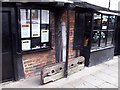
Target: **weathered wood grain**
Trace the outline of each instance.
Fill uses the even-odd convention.
[[[65,63],[63,61],[62,63],[58,63],[43,67],[41,73],[41,84],[43,84],[53,81],[57,80],[64,77],[64,67]],[[68,62],[68,75],[70,75],[79,71],[83,69],[84,69],[84,62],[85,58],[81,56],[82,57],[75,58],[75,60],[72,60]]]

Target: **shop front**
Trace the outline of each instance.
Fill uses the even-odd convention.
[[[75,32],[76,32],[74,36],[74,48],[80,51],[80,54],[84,56],[85,58],[85,65],[88,66],[92,66],[101,63],[105,61],[110,60],[113,58],[114,54],[115,44],[114,39],[115,35],[116,23],[118,22],[116,22],[118,14],[105,8],[100,7],[83,2],[84,3],[76,3],[76,23]]]
[[[66,61],[73,60],[76,58],[75,51],[73,48],[74,27],[75,16],[75,12],[73,9],[69,10],[70,6],[69,7],[69,2],[64,3],[64,2],[39,2],[34,3],[30,2],[26,3],[19,3],[9,2],[4,3],[6,2],[2,3],[2,11],[1,11],[3,18],[2,17],[3,24],[2,29],[3,35],[2,33],[3,44],[2,42],[3,47],[2,56],[3,54],[2,62],[3,60],[2,66],[3,72],[2,74],[3,78],[2,82],[8,81],[11,80],[19,80],[25,78],[29,78],[29,77],[41,75],[41,69],[45,66],[46,66],[58,63],[65,62],[65,69],[66,67],[65,73],[67,70],[68,61],[66,64]],[[3,49],[8,49],[6,50]],[[7,53],[4,52],[9,52]]]
[[[20,78],[25,78],[36,75],[40,75],[40,73],[41,67],[57,62],[55,58],[56,58],[55,55],[56,54],[55,49],[55,24],[55,18],[58,18],[56,17],[55,17],[57,10],[63,10],[58,8],[64,7],[64,3],[60,3],[58,6],[58,3],[51,3],[45,2],[37,3],[13,3],[7,2],[9,3],[2,3],[2,28],[2,44],[3,48],[2,53],[3,58],[2,59],[2,81],[17,80],[22,79]],[[61,12],[61,16],[62,14],[64,12]]]
[[[2,44],[3,48],[2,53],[3,58],[2,61],[3,81],[15,80],[19,80],[23,78],[28,78],[34,76],[41,76],[43,67],[58,64],[64,63],[63,68],[64,66],[64,76],[67,77],[68,73],[68,69],[72,68],[76,66],[83,65],[83,63],[77,62],[78,59],[82,59],[78,57],[84,56],[85,58],[85,66],[90,66],[98,64],[104,61],[112,59],[114,55],[114,35],[116,27],[116,20],[117,14],[107,9],[92,5],[91,4],[81,3],[59,2],[37,2],[15,3],[11,2],[7,3],[3,2],[2,10],[0,13],[2,13],[2,40],[3,40]],[[52,76],[55,73],[53,72]]]

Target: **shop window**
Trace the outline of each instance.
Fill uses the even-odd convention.
[[[49,10],[32,9],[20,9],[20,18],[21,28],[20,26],[21,33],[21,37],[22,51],[26,51],[31,50],[41,49],[46,48],[44,49],[50,48],[50,37],[49,39],[50,34],[50,30],[49,27],[50,29],[49,18]]]
[[[109,15],[111,16],[102,14],[96,14],[95,12],[94,17],[94,23],[93,28],[92,41],[92,45],[91,43],[92,47],[91,48],[93,49],[101,47],[105,47],[109,45],[113,45],[113,38],[115,26],[115,16]]]
[[[101,24],[102,22],[102,27],[100,37],[100,47],[105,47],[106,45],[107,35],[108,23],[108,15],[102,15],[102,20]]]
[[[31,17],[32,23],[31,21],[32,26],[31,24],[32,30],[32,37],[40,37],[40,10],[31,10]]]
[[[92,47],[93,49],[98,47],[99,45],[98,46],[100,37],[100,31],[93,31],[92,40]]]
[[[39,49],[40,47],[40,39],[38,38],[32,38],[32,40],[30,41],[32,41],[31,45],[32,49]]]
[[[107,31],[101,31],[100,40],[100,47],[105,47],[106,43],[107,35]]]
[[[109,21],[108,25],[108,29],[107,42],[107,46],[113,44],[113,39],[115,28],[115,18],[116,20],[115,16],[109,16],[109,18],[108,23]]]
[[[107,41],[107,46],[110,45],[114,44],[113,43],[113,39],[115,28],[115,18],[116,20],[115,16],[111,16],[110,14],[109,18],[108,23],[109,21],[108,28]]]
[[[108,30],[112,30],[115,29],[115,16],[110,16],[108,22],[109,20],[109,25]]]
[[[94,30],[100,30],[101,28],[101,14],[95,13],[94,16]]]
[[[102,15],[102,30],[107,30],[108,24],[108,15]]]
[[[114,31],[108,31],[107,41],[107,45],[109,45],[113,44],[113,37]]]

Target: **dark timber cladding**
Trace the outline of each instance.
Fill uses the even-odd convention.
[[[50,65],[54,63],[57,63],[62,61],[63,60],[58,60],[58,57],[62,59],[62,56],[59,57],[60,50],[58,50],[59,48],[56,42],[57,42],[59,38],[56,39],[56,32],[60,30],[57,30],[62,28],[56,26],[60,26],[61,22],[59,22],[60,19],[64,21],[66,24],[67,37],[65,38],[67,41],[66,52],[65,73],[64,73],[66,78],[67,76],[68,58],[69,58],[68,54],[69,50],[69,40],[70,20],[70,8],[69,4],[59,3],[55,2],[55,3],[17,3],[11,2],[7,3],[3,3],[3,11],[2,13],[4,16],[5,19],[7,19],[7,17],[5,17],[7,15],[5,10],[5,15],[3,12],[4,12],[4,8],[7,8],[8,12],[8,20],[5,22],[4,22],[2,30],[5,31],[8,29],[4,24],[8,24],[10,27],[8,31],[9,33],[5,32],[4,34],[9,34],[10,36],[7,36],[3,35],[3,42],[5,42],[3,46],[7,46],[6,45],[6,40],[8,43],[8,39],[11,44],[8,49],[10,49],[11,48],[9,56],[11,56],[11,62],[9,59],[9,63],[6,61],[9,67],[11,66],[12,67],[8,69],[11,69],[10,73],[7,73],[9,76],[11,72],[12,74],[10,75],[15,77],[10,77],[10,79],[14,80],[18,80],[23,78],[27,78],[33,75],[37,75],[41,74],[40,72],[43,66]],[[32,28],[33,30],[33,25],[35,25],[37,29],[38,27],[39,33],[36,34],[36,32],[33,33]],[[5,67],[6,65],[3,64],[3,71],[6,72]],[[27,34],[23,34],[24,31],[28,31],[29,33]],[[60,10],[61,14],[60,18],[58,12]],[[47,40],[46,38],[43,39],[44,36],[47,36]],[[44,17],[45,16],[48,18],[43,19]],[[7,49],[8,48],[4,47],[3,49]],[[34,19],[37,19],[38,22],[34,22],[37,21]],[[7,81],[8,81],[8,79],[4,79]],[[37,25],[40,24],[40,27]],[[71,51],[72,53],[74,52],[72,51]],[[1,53],[4,54],[4,52]],[[3,75],[6,76],[8,75]],[[36,36],[37,34],[37,38]],[[57,53],[58,51],[58,55]]]
[[[22,60],[21,56],[18,52],[18,43],[17,38],[18,40],[17,33],[17,18],[16,20],[17,16],[15,7],[15,3],[2,3],[2,19],[4,19],[2,23],[2,62],[3,60],[2,65],[2,82],[8,81],[11,80],[18,80],[24,77],[22,62]]]
[[[80,54],[84,56],[85,58],[85,64],[86,66],[90,66],[98,64],[107,60],[109,60],[113,58],[114,54],[114,35],[116,27],[116,20],[118,13],[118,12],[110,10],[106,8],[101,7],[84,2],[80,2],[82,3],[77,3],[73,4],[76,6],[76,23],[74,41],[74,49],[79,50],[80,50]],[[80,43],[79,39],[76,37],[79,36],[82,35],[81,42],[83,43]],[[84,20],[84,22],[82,24],[77,22],[80,22],[83,18]],[[83,28],[85,28],[81,31],[83,32],[77,33]],[[89,27],[89,31],[88,29]],[[78,44],[80,45],[77,45]],[[81,48],[78,48],[79,47]]]
[[[19,25],[17,19],[18,21],[19,13],[17,13],[17,7],[22,6],[22,4],[20,3],[13,3],[15,2],[4,3],[6,2],[2,3],[2,11],[0,11],[1,14],[2,12],[2,19],[4,19],[2,23],[2,47],[3,45],[2,50],[2,58],[3,56],[2,61],[3,61],[2,64],[2,82],[8,81],[11,80],[17,80],[21,79],[25,77],[24,74],[22,58],[23,54],[20,49],[21,49],[21,45],[19,31],[20,33],[19,29]]]
[[[120,55],[120,16],[118,16],[117,19],[116,27],[115,36],[115,55]],[[119,11],[119,13],[120,13],[120,12]]]

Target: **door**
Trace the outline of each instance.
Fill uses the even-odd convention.
[[[76,12],[76,18],[75,22],[76,22],[75,28],[74,39],[74,49],[79,50],[81,50],[83,47],[83,36],[84,30],[85,26],[84,28],[85,18],[84,13],[82,13]]]
[[[89,65],[90,51],[90,41],[91,37],[92,25],[92,14],[88,12],[86,12],[85,15],[85,22],[84,27],[85,27],[83,35],[83,48],[81,52],[81,56],[82,55],[82,53],[85,58],[85,66],[88,66]]]
[[[89,64],[90,50],[90,41],[91,37],[92,23],[92,13],[88,12],[83,10],[83,12],[81,11],[76,12],[76,26],[74,38],[75,42],[74,43],[74,47],[76,50],[76,56],[80,56],[77,54],[79,53],[78,50],[80,50],[80,55],[85,57],[85,65],[88,66]]]
[[[11,35],[12,37],[11,30],[11,20],[10,16],[11,18],[11,13],[10,9],[6,9],[2,8],[2,82],[9,81],[10,80],[14,80],[14,70],[13,65],[12,50],[12,42]]]

